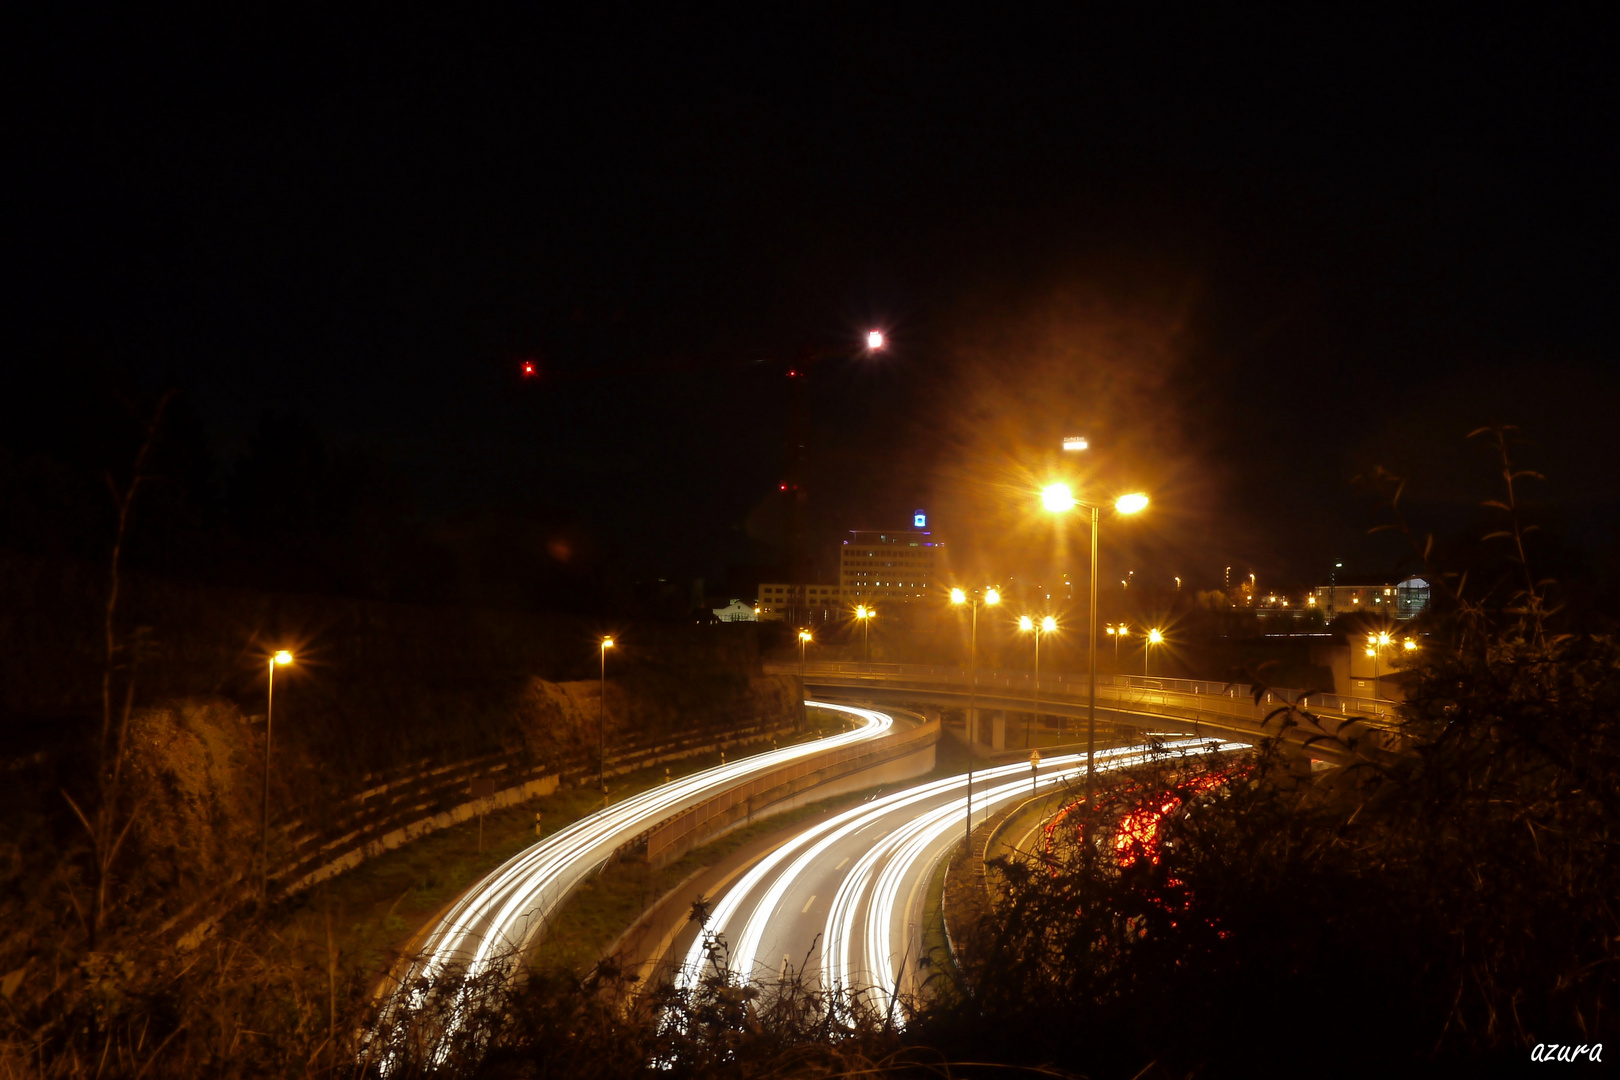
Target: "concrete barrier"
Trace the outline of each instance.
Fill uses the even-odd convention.
[[[787,765],[728,790],[655,825],[620,847],[618,857],[643,857],[654,867],[665,866],[697,847],[757,817],[783,812],[803,803],[884,782],[909,779],[933,770],[935,748],[941,733],[938,719],[913,729],[891,734],[872,742],[841,747]]]

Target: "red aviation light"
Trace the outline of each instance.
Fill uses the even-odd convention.
[[[528,378],[534,377],[537,373],[537,369],[535,363],[531,360],[527,360],[522,362],[520,370],[523,377]]]

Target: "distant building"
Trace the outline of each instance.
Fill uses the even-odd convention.
[[[759,610],[757,606],[746,602],[740,599],[732,599],[729,604],[723,607],[711,609],[718,620],[722,622],[757,622],[759,618]]]
[[[791,618],[799,625],[828,622],[838,617],[842,607],[840,586],[836,584],[794,585],[786,583],[766,583],[759,586],[759,620],[774,621]]]
[[[1394,583],[1344,584],[1317,587],[1314,591],[1312,606],[1320,610],[1329,618],[1351,612],[1371,611],[1397,619],[1409,619],[1427,610],[1431,600],[1431,586],[1426,579],[1413,575]]]
[[[893,605],[923,605],[939,591],[935,567],[945,545],[926,528],[927,518],[924,511],[918,509],[913,516],[914,528],[893,530],[852,530],[842,545],[840,556],[840,582],[842,606],[847,608],[866,603],[881,608]]]

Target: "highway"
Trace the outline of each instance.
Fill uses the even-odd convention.
[[[909,787],[859,805],[803,829],[760,859],[716,898],[707,930],[726,939],[731,971],[764,981],[780,975],[786,965],[815,976],[822,988],[838,987],[867,995],[874,1006],[885,1011],[920,987],[925,892],[937,861],[963,839],[968,809],[966,773]],[[1044,758],[1034,776],[1027,761],[980,770],[973,773],[972,810],[975,825],[1019,797],[1084,780],[1085,755],[1069,754]],[[693,931],[676,948],[685,952],[676,980],[690,986],[708,963],[704,940]],[[1136,746],[1098,752],[1097,771],[1108,772],[1142,761],[1147,752]],[[1165,744],[1170,752],[1242,749],[1246,744],[1191,739]]]
[[[851,731],[746,757],[667,783],[604,808],[529,846],[468,890],[427,935],[421,953],[388,1002],[388,1010],[414,1007],[448,966],[454,965],[474,974],[520,955],[556,908],[580,882],[597,870],[620,846],[650,826],[760,774],[840,746],[877,739],[889,732],[894,721],[885,713],[837,705],[806,702],[814,707],[846,714],[858,722]]]

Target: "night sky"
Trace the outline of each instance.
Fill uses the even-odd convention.
[[[1613,547],[1616,516],[1615,109],[1607,33],[1579,21],[1439,19],[1192,23],[1164,8],[1130,25],[984,10],[968,18],[801,9],[801,16],[594,8],[588,17],[537,4],[518,22],[379,12],[258,15],[216,7],[164,14],[35,8],[9,42],[5,253],[10,266],[0,414],[17,446],[97,384],[180,385],[205,420],[224,469],[266,411],[301,413],[335,442],[367,446],[409,483],[422,513],[436,520],[537,506],[573,518],[638,572],[719,579],[729,563],[770,558],[772,494],[784,473],[785,368],[807,349],[833,350],[878,325],[894,342],[884,356],[822,360],[812,386],[811,503],[819,532],[904,522],[921,505],[958,545],[960,571],[1003,573],[1024,483],[1045,474],[1062,433],[1090,434],[1096,485],[1151,488],[1157,515],[1117,548],[1121,562],[1210,581],[1233,561],[1274,581],[1313,583],[1336,556],[1371,575],[1399,562],[1351,480],[1379,463],[1411,476],[1415,512],[1460,527],[1488,477],[1488,460],[1462,437],[1492,419],[1521,424],[1563,537],[1595,553]]]

